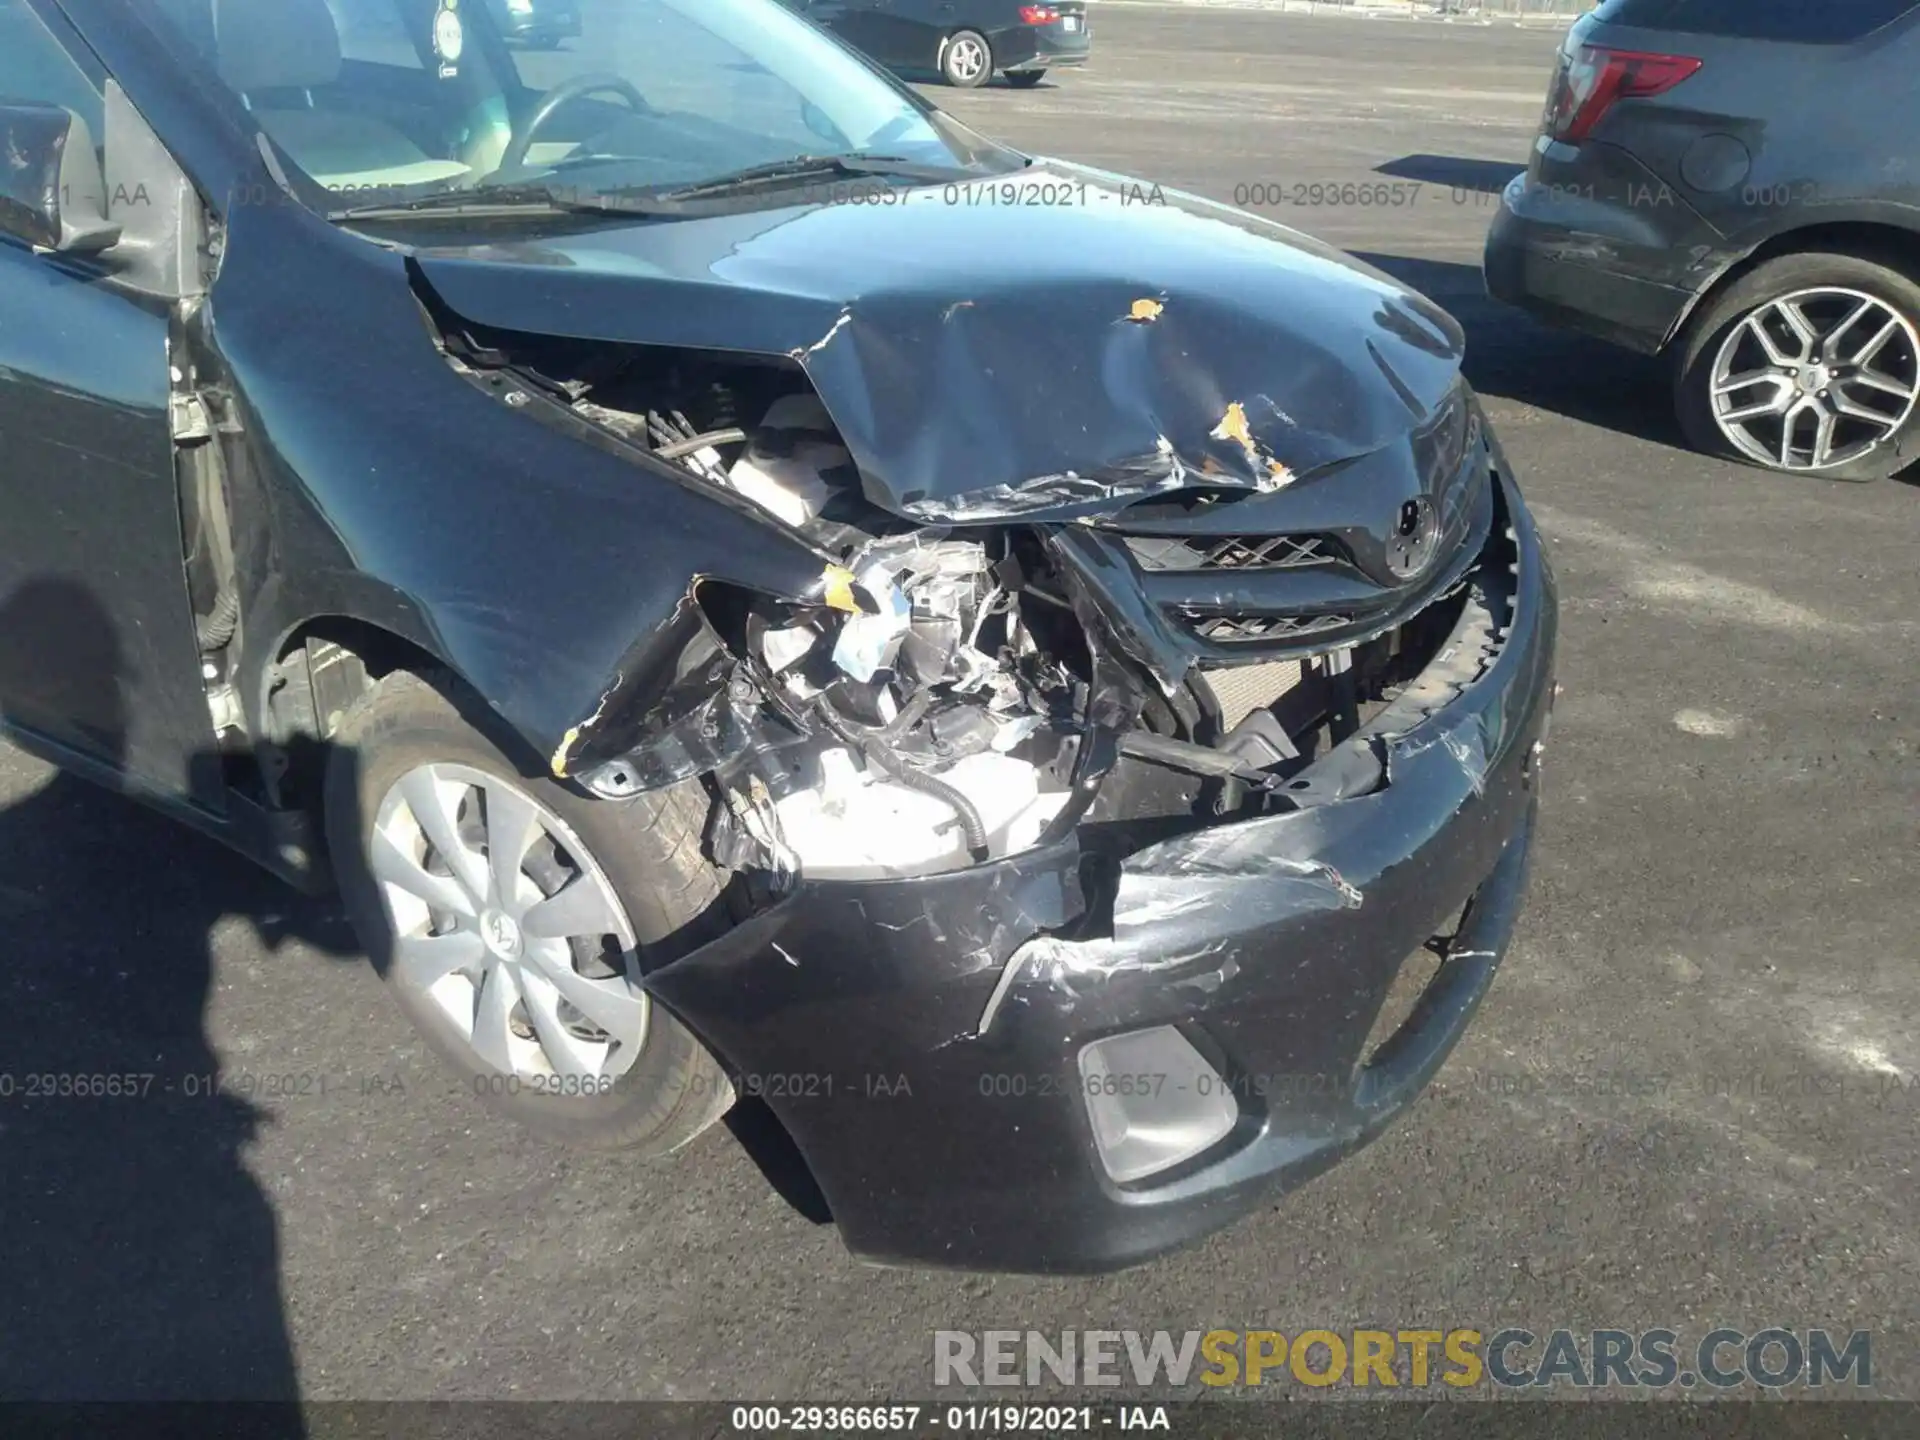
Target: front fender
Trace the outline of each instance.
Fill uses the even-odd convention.
[[[706,578],[800,600],[820,594],[824,561],[804,543],[648,458],[612,455],[533,420],[461,379],[439,353],[399,255],[335,228],[293,203],[241,207],[232,213],[224,260],[205,312],[207,338],[231,376],[233,418],[243,438],[228,466],[240,597],[248,633],[286,637],[313,615],[351,614],[406,638],[456,671],[539,756],[559,757],[599,713],[640,700],[671,668],[697,626],[692,592]]]

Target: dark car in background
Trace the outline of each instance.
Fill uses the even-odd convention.
[[[1091,36],[1086,0],[1045,0],[1045,4],[1018,0],[784,0],[884,66],[903,72],[936,71],[950,85],[969,89],[984,85],[998,72],[1017,88],[1036,85],[1050,70],[1084,64],[1090,53]]]
[[[1560,52],[1540,133],[1526,172],[1508,186],[1484,253],[1488,291],[1541,317],[1671,361],[1678,417],[1695,447],[1780,471],[1850,480],[1880,479],[1908,466],[1920,449],[1920,193],[1920,6],[1911,0],[1608,0],[1573,26]]]
[[[563,40],[579,37],[583,31],[578,0],[484,0],[499,34],[507,40],[538,49],[550,49],[559,46]]]
[[[542,56],[507,49],[486,8],[444,0],[362,0],[352,59],[323,0],[0,0],[0,616],[0,722],[37,754],[153,804],[315,890],[331,880],[395,1001],[477,1097],[548,1138],[659,1154],[680,1148],[744,1094],[797,1147],[849,1246],[875,1259],[991,1269],[1106,1270],[1190,1242],[1325,1169],[1409,1110],[1491,987],[1525,894],[1555,663],[1555,581],[1511,470],[1462,371],[1462,330],[1426,299],[1299,233],[1198,198],[1015,152],[972,132],[772,0],[590,0],[582,45]]]

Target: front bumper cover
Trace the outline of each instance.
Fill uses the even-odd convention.
[[[1074,840],[957,873],[895,882],[801,882],[772,909],[649,978],[649,988],[724,1056],[744,1091],[765,1097],[803,1153],[850,1250],[875,1261],[1034,1272],[1103,1271],[1139,1262],[1219,1228],[1362,1146],[1407,1107],[1441,1065],[1491,983],[1524,895],[1535,808],[1536,754],[1551,705],[1557,612],[1551,568],[1494,442],[1489,444],[1510,537],[1511,609],[1485,668],[1414,725],[1371,726],[1362,738],[1385,756],[1388,782],[1371,794],[1187,834],[1126,859],[1110,937],[1069,942],[1049,936],[1085,912],[1082,854]],[[1114,1184],[1098,1161],[1076,1061],[1090,1040],[1160,1025],[1175,1025],[1233,1087],[1241,1113],[1233,1132],[1185,1165],[1129,1186]],[[1367,1036],[1403,963],[1465,906],[1467,915],[1444,963],[1395,1037],[1365,1058]]]

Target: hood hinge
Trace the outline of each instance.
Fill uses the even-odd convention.
[[[180,446],[196,445],[212,439],[213,425],[207,405],[199,393],[190,390],[183,393],[176,393],[170,396],[170,424],[172,439]]]

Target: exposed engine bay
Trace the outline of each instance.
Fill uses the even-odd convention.
[[[1228,818],[1246,818],[1307,801],[1288,789],[1300,772],[1354,734],[1436,656],[1460,616],[1468,583],[1461,579],[1410,618],[1346,642],[1246,654],[1245,662],[1195,666],[1173,684],[1126,660],[1053,536],[1064,527],[1092,537],[1105,517],[1065,527],[1013,521],[936,527],[891,514],[867,500],[851,454],[799,365],[779,359],[511,336],[481,341],[460,329],[446,334],[446,356],[459,372],[534,416],[635,449],[801,536],[827,558],[820,604],[799,604],[710,585],[695,593],[725,651],[713,653],[634,751],[579,774],[588,787],[611,798],[705,774],[723,799],[714,857],[729,866],[836,879],[906,878],[960,869],[1059,839],[1089,819],[1116,848]]]

